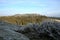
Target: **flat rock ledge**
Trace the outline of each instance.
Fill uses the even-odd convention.
[[[28,38],[24,35],[20,33],[13,31],[16,30],[18,29],[18,26],[14,25],[4,22],[0,21],[0,40],[29,40],[29,38]]]

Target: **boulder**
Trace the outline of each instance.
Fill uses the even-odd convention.
[[[29,40],[29,38],[24,35],[15,31],[18,30],[18,26],[17,25],[13,25],[5,22],[0,22],[0,40]]]
[[[20,26],[13,24],[2,21],[0,21],[0,28],[3,29],[1,28],[5,29],[16,30],[17,30],[22,26]]]
[[[27,37],[20,33],[18,33],[8,29],[4,29],[3,31],[1,28],[0,33],[0,40],[29,40]]]

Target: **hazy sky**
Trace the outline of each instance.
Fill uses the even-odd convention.
[[[22,14],[25,13],[23,14],[28,13],[36,13],[50,16],[60,16],[60,0],[0,0],[0,16],[3,15],[13,15],[18,13]]]

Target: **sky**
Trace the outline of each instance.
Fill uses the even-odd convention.
[[[60,17],[60,0],[0,0],[0,16],[10,15],[19,14],[26,14],[26,13],[30,14],[35,13],[43,15],[50,16]]]

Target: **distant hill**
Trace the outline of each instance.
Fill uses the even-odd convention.
[[[47,19],[51,19],[51,17],[44,16],[39,14],[15,14],[17,15],[9,16],[4,16],[0,17],[0,20],[8,22],[13,24],[22,25],[26,25],[28,23],[38,23],[42,22],[42,21]]]
[[[39,14],[14,14],[16,15],[12,15],[15,16],[43,16]]]

